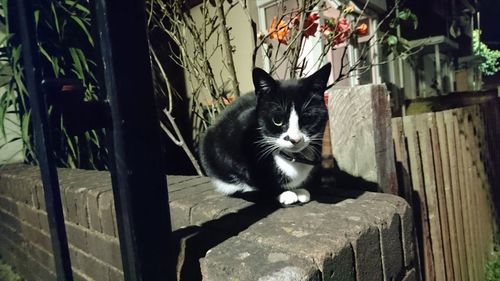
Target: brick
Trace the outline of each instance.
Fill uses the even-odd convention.
[[[96,258],[116,268],[122,270],[122,263],[121,259],[119,243],[117,239],[113,237],[97,234],[99,233],[88,233],[87,240],[88,249],[90,254]]]
[[[114,237],[118,238],[119,234],[118,233],[118,228],[116,215],[116,211],[114,202],[114,198],[113,201],[111,205],[111,211],[112,217],[111,215],[112,220],[114,233],[113,234]]]
[[[169,200],[170,202],[186,198],[199,196],[202,193],[209,191],[220,196],[222,196],[223,195],[219,193],[215,193],[214,188],[211,184],[211,183],[204,182],[195,186],[188,186],[178,189],[175,191],[169,193]]]
[[[0,239],[0,252],[2,252],[2,256],[9,264],[13,265],[16,271],[23,277],[27,280],[41,280],[46,281],[51,280],[55,280],[55,273],[50,269],[46,267],[39,263],[35,258],[30,255],[33,253],[24,248],[19,245],[23,244],[12,243],[10,240]]]
[[[18,217],[23,221],[27,223],[36,228],[41,228],[38,211],[32,207],[24,204],[17,204],[18,214],[19,212]]]
[[[13,216],[13,214],[6,211],[0,208],[0,222],[1,222],[10,227],[14,229],[18,229],[19,223],[17,218]]]
[[[73,281],[87,281],[92,280],[92,279],[79,270],[73,266],[72,265],[73,277]]]
[[[112,281],[122,281],[124,280],[124,276],[122,271],[111,268],[108,268],[109,280]]]
[[[192,206],[193,205],[188,202],[184,202],[186,201],[178,200],[180,201],[174,201],[169,203],[172,229],[175,230],[186,226],[191,225],[190,220],[190,211]]]
[[[54,258],[52,254],[52,252],[50,252],[39,247],[31,243],[25,243],[23,249],[24,247],[25,251],[29,252],[31,256],[45,267],[55,272],[55,265]]]
[[[173,191],[170,188],[171,187],[175,186],[177,184],[195,178],[199,177],[197,176],[187,176],[171,175],[167,175],[167,179],[168,187],[169,185],[169,191]]]
[[[40,230],[33,227],[27,224],[23,223],[20,224],[21,228],[21,235],[27,240],[48,251],[52,251],[52,247],[51,240],[49,235],[40,231]]]
[[[333,253],[331,257],[325,259],[322,266],[322,280],[327,281],[352,281],[356,280],[354,266],[354,253],[351,245],[347,245],[338,251]]]
[[[104,281],[108,281],[109,277],[108,270],[109,266],[89,255],[84,252],[77,249],[78,248],[70,247],[70,255],[72,262],[73,266],[86,275],[94,280]]]
[[[99,210],[98,211],[102,232],[105,234],[116,237],[114,227],[114,217],[115,215],[112,210],[112,206],[114,203],[113,198],[113,194],[111,190],[99,194],[101,195],[98,198],[98,206]]]
[[[69,244],[79,249],[80,250],[85,251],[88,249],[87,242],[87,235],[88,231],[84,228],[78,225],[73,224],[68,222],[66,222],[66,231]]]
[[[14,200],[13,202],[12,199],[4,196],[0,196],[0,209],[2,209],[12,214],[16,212],[17,207]]]
[[[203,280],[209,281],[230,280],[250,281],[257,280],[321,280],[320,273],[314,262],[311,260],[291,255],[290,253],[278,251],[265,247],[252,245],[247,242],[236,237],[227,240],[221,245],[207,252],[206,257],[201,260],[201,270],[203,274]],[[182,270],[181,280],[195,280],[200,279],[193,270]]]
[[[46,207],[44,193],[43,187],[38,187],[35,192],[36,194],[36,202],[38,203],[34,203],[35,206],[41,210],[46,210]]]
[[[79,203],[74,193],[68,188],[63,188],[65,189],[61,189],[61,194],[62,208],[63,206],[65,220],[76,224],[78,221],[77,206]]]
[[[352,243],[354,250],[355,256],[355,260],[356,272],[357,280],[383,280],[383,275],[381,259],[381,254],[379,238],[379,230],[375,227],[371,227],[368,231],[362,233],[360,237]]]
[[[204,223],[221,217],[227,214],[238,212],[240,210],[253,205],[253,203],[241,200],[241,199],[224,196],[214,191],[210,185],[210,190],[201,195],[198,193],[197,197],[192,200],[184,200],[189,202],[193,202],[190,211],[190,223],[196,225],[200,225]]]
[[[413,212],[411,208],[407,202],[403,198],[391,195],[385,194],[375,195],[371,194],[367,194],[367,197],[377,196],[379,198],[383,198],[386,206],[391,206],[396,212],[400,216],[401,230],[401,238],[403,246],[403,258],[405,267],[411,267],[415,262],[415,258],[416,254],[415,249],[414,233]]]
[[[23,238],[18,230],[14,228],[10,227],[5,224],[0,220],[0,235],[4,237],[4,239],[9,239],[7,240],[14,242],[12,243],[19,244],[24,243],[24,238]]]
[[[355,280],[353,266],[354,262],[353,253],[348,236],[360,236],[364,229],[353,222],[346,220],[337,220],[333,222],[331,218],[339,218],[339,213],[334,208],[330,208],[323,204],[310,203],[316,205],[323,212],[317,212],[308,208],[299,207],[287,209],[280,209],[251,225],[248,229],[241,232],[239,236],[253,244],[287,252],[294,255],[314,260],[320,271],[325,275],[324,280],[332,280],[331,275],[337,276],[343,275],[346,280]],[[332,269],[332,264],[338,265],[340,267]]]
[[[100,188],[89,189],[88,193],[87,194],[87,200],[86,200],[89,219],[89,221],[90,229],[95,230],[99,232],[102,232],[101,221],[99,215],[99,210],[98,199],[101,194],[105,192],[110,190],[110,187],[98,187]]]
[[[362,208],[367,215],[374,218],[373,221],[379,229],[380,237],[380,244],[384,277],[385,280],[393,280],[400,276],[403,266],[403,254],[401,236],[401,224],[399,215],[395,213],[393,207],[387,204],[380,204],[380,202],[368,199],[362,199],[358,202],[365,208]]]
[[[46,233],[49,233],[50,231],[48,220],[47,213],[42,211],[39,211],[38,213],[37,211],[39,224],[40,225],[40,229]]]
[[[169,184],[168,187],[169,193],[173,193],[178,190],[182,190],[182,189],[195,187],[199,185],[205,184],[211,181],[210,180],[210,179],[206,177],[194,176],[188,176],[190,177],[186,177],[182,180],[176,183]]]

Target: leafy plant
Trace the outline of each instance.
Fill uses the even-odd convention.
[[[500,246],[496,245],[494,250],[491,255],[490,260],[486,265],[486,281],[500,281]]]
[[[332,50],[340,46],[353,45],[358,53],[358,60],[349,65],[345,63],[347,48],[344,48],[341,61],[334,62],[335,66],[340,68],[334,83],[347,78],[355,72],[362,73],[368,71],[374,63],[385,63],[389,61],[371,62],[368,57],[372,48],[378,44],[386,46],[394,59],[409,56],[412,51],[404,40],[395,32],[401,22],[410,22],[416,29],[418,22],[414,14],[408,9],[399,10],[398,0],[377,25],[368,28],[365,11],[369,1],[360,9],[344,4],[337,8],[341,13],[336,17],[328,17],[322,13],[332,8],[325,3],[329,1],[312,0],[288,1],[297,3],[297,9],[289,9],[284,5],[284,1],[276,1],[277,9],[268,9],[277,12],[267,31],[258,32],[249,6],[252,1],[216,0],[204,0],[196,7],[191,7],[184,1],[150,0],[148,4],[149,17],[148,26],[150,33],[161,33],[170,39],[174,46],[168,46],[171,59],[184,69],[188,91],[188,99],[181,102],[189,103],[193,139],[185,139],[180,132],[172,110],[173,100],[179,99],[171,85],[173,81],[158,58],[165,46],[154,46],[150,48],[156,79],[156,92],[167,100],[167,105],[163,112],[167,121],[161,126],[173,142],[182,147],[200,174],[199,166],[190,148],[196,145],[202,132],[208,127],[227,104],[240,95],[239,80],[234,68],[235,47],[232,41],[231,30],[226,20],[236,6],[247,16],[240,23],[250,25],[253,34],[247,34],[252,39],[253,49],[252,58],[253,66],[257,66],[257,55],[261,54],[269,60],[269,72],[276,74],[278,68],[287,74],[278,78],[292,78],[306,76],[306,68],[319,67]],[[314,37],[319,38],[315,44],[321,48],[321,55],[312,60],[308,60],[310,52],[304,48],[306,41]],[[357,39],[363,35],[367,39],[361,45]],[[215,61],[213,57],[220,57],[224,59]]]
[[[370,54],[373,48],[383,47],[393,54],[395,58],[408,56],[421,48],[410,48],[406,41],[398,35],[397,28],[401,23],[410,22],[416,30],[418,23],[418,18],[408,9],[399,10],[399,0],[395,3],[377,23],[372,26],[368,25],[369,16],[365,11],[370,1],[366,1],[365,5],[359,8],[349,4],[342,4],[338,6],[332,6],[326,2],[315,0],[297,1],[298,8],[290,9],[281,2],[277,2],[277,13],[267,31],[259,33],[258,37],[260,41],[254,49],[253,62],[255,66],[256,53],[261,50],[268,61],[270,73],[275,73],[278,69],[282,69],[282,78],[295,78],[307,75],[306,69],[319,68],[325,59],[335,50],[342,50],[341,60],[333,62],[339,70],[331,86],[357,72],[357,76],[371,69],[372,65]],[[357,59],[348,63],[345,59],[347,55],[349,45],[353,47],[357,54]],[[313,51],[305,49],[306,41],[310,40],[313,49],[318,49],[320,53],[318,57],[311,59],[309,55]],[[381,61],[376,64],[382,64],[390,61]],[[331,15],[332,11],[336,11],[337,15]]]
[[[95,76],[96,70],[96,64],[91,56],[94,52],[94,41],[90,31],[91,23],[91,16],[87,1],[79,0],[45,0],[34,3],[34,14],[39,51],[41,56],[43,78],[67,78],[78,79],[82,83],[85,90],[85,100],[93,100],[97,98],[98,84]],[[48,109],[51,114],[52,136],[58,166],[77,168],[93,168],[102,169],[106,168],[106,148],[101,145],[105,132],[101,130],[93,130],[74,136],[69,134],[60,116],[53,114],[54,110]],[[32,146],[33,140],[30,135],[30,123],[29,105],[20,62],[21,48],[14,36],[9,36],[6,40],[3,53],[8,60],[8,65],[11,70],[7,84],[8,90],[0,105],[0,111],[14,106],[15,112],[20,116],[22,132],[21,137],[23,141],[26,158],[28,162],[36,162],[36,156]],[[7,30],[11,33],[16,33],[12,28],[16,26],[9,23],[9,16],[5,16]],[[7,5],[9,0],[2,0],[2,10],[7,14]],[[0,124],[7,122],[0,113]],[[10,18],[15,20],[15,16]]]
[[[487,45],[480,41],[481,30],[473,30],[473,53],[483,58],[484,62],[480,64],[479,68],[482,73],[486,75],[493,75],[497,73],[500,69],[500,50],[491,50]]]

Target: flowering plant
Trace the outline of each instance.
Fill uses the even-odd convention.
[[[362,67],[360,61],[366,62],[370,49],[378,43],[385,44],[393,51],[405,52],[409,46],[402,46],[405,41],[394,35],[395,28],[401,20],[416,20],[411,12],[406,9],[401,12],[396,12],[397,3],[378,24],[369,25],[369,20],[365,13],[368,2],[361,10],[352,5],[342,5],[338,7],[331,7],[324,3],[328,1],[303,0],[297,9],[290,11],[282,4],[281,14],[273,17],[272,21],[268,28],[266,33],[260,32],[257,37],[260,41],[256,45],[253,56],[255,65],[255,53],[262,49],[265,58],[269,63],[269,70],[272,74],[279,69],[286,70],[285,77],[293,78],[304,75],[308,64],[319,67],[329,53],[338,49],[343,52],[342,59],[346,54],[347,50],[346,46],[351,45],[357,48],[359,61],[348,65],[341,64],[341,70],[335,80],[337,82],[348,77],[350,73]],[[313,61],[309,61],[308,55],[313,47],[321,49],[321,55]],[[360,37],[364,43],[363,48],[359,48]],[[386,30],[381,31],[383,22],[389,23],[384,26]],[[369,70],[370,65],[364,65],[365,70]],[[309,41],[309,52],[305,47]]]

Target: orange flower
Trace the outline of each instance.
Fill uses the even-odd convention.
[[[274,17],[272,22],[271,25],[268,30],[270,39],[277,39],[279,43],[287,45],[287,36],[289,32],[289,30],[287,24],[282,20],[281,19],[279,23],[277,23],[277,19],[278,18]]]
[[[367,34],[368,34],[368,25],[364,23],[360,24],[360,25],[356,27],[355,32],[359,35],[363,36]]]

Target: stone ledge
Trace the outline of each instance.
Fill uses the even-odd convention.
[[[208,178],[193,176],[168,176],[170,203],[173,231],[173,254],[177,256],[177,275],[182,280],[265,280],[401,280],[418,280],[415,268],[412,213],[407,203],[401,198],[385,194],[366,192],[362,194],[327,195],[313,197],[314,201],[302,206],[283,209],[261,204],[256,204],[237,198],[226,197],[215,192]],[[63,206],[68,227],[68,237],[72,248],[79,249],[79,256],[89,259],[79,259],[74,256],[73,265],[81,280],[122,280],[119,246],[118,247],[109,173],[105,172],[59,169]],[[15,231],[21,245],[37,247],[42,247],[44,235],[37,234],[46,230],[46,215],[44,210],[43,191],[37,166],[15,165],[0,168],[0,214],[7,213],[12,220],[9,226]],[[9,262],[19,263],[19,251],[9,252],[9,249],[0,247],[0,254],[10,257]],[[87,272],[92,267],[89,261],[102,265],[102,272]],[[47,264],[38,256],[24,250],[25,254],[38,263]],[[0,239],[10,239],[9,233],[0,230]],[[105,249],[106,255],[100,252],[91,249]],[[52,275],[53,269],[51,263],[47,271]],[[38,232],[30,232],[31,228],[39,228]]]
[[[401,219],[409,205],[402,199],[391,195],[367,192],[354,199],[331,198],[324,203],[314,202],[298,207],[276,210],[233,237],[210,249],[201,260],[201,268],[204,280],[373,280],[402,280],[414,266],[404,267],[403,253],[406,248],[414,246],[403,245],[402,233],[408,232],[401,228]],[[406,223],[405,227],[414,227]]]

